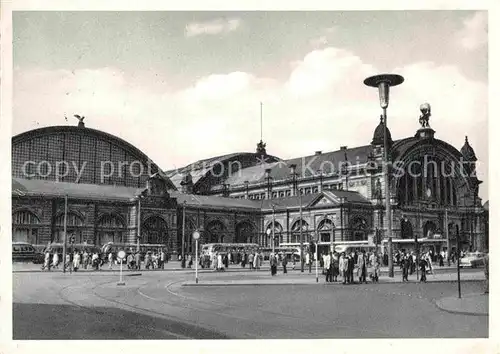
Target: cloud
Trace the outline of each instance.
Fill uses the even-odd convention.
[[[222,18],[218,18],[210,21],[195,23],[190,23],[186,25],[185,32],[186,37],[192,37],[202,35],[214,35],[222,33],[228,33],[234,31],[240,27],[242,22],[240,18],[232,18],[226,19]]]
[[[86,116],[86,126],[118,135],[141,149],[164,169],[185,165],[193,161],[236,151],[253,151],[260,138],[260,102],[263,102],[264,139],[269,153],[282,158],[288,158],[312,154],[318,150],[326,151],[337,150],[342,144],[351,147],[369,144],[380,114],[377,91],[362,84],[365,77],[381,72],[378,68],[345,49],[330,47],[312,51],[291,65],[288,77],[284,80],[276,80],[246,72],[207,75],[181,89],[173,90],[169,87],[160,85],[151,86],[148,79],[133,82],[127,74],[113,68],[69,71],[62,70],[14,69],[14,112],[13,131],[17,133],[42,126],[78,123],[64,121],[64,115],[80,114]],[[466,134],[481,163],[480,178],[486,179],[488,169],[487,84],[467,78],[456,66],[438,65],[432,62],[418,62],[392,70],[406,77],[404,83],[392,89],[389,110],[389,125],[394,139],[413,136],[418,128],[419,104],[429,102],[432,106],[431,127],[436,130],[436,137],[450,143],[460,150]],[[481,187],[487,190],[487,182]]]
[[[474,50],[483,46],[487,44],[488,40],[488,14],[485,10],[480,12],[476,12],[471,16],[465,19],[463,23],[463,28],[458,34],[457,39],[460,45],[467,50]]]

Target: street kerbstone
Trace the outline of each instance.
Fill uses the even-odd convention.
[[[469,294],[458,299],[458,296],[454,297],[446,297],[435,301],[436,306],[440,309],[447,312],[467,315],[488,316],[489,306],[489,298],[488,294]]]

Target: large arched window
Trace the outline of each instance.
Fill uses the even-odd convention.
[[[96,244],[101,245],[105,244],[109,242],[120,243],[124,242],[125,234],[126,230],[125,228],[125,224],[122,218],[117,215],[111,214],[106,214],[101,216],[97,224],[97,237]]]
[[[38,233],[39,235],[40,220],[35,214],[28,210],[23,210],[15,212],[12,216],[12,242],[25,242],[33,244],[39,244]]]
[[[226,229],[224,225],[221,221],[217,220],[213,220],[208,224],[206,228],[207,232],[208,243],[223,243],[224,241],[225,231]]]
[[[333,234],[334,226],[333,222],[329,219],[324,219],[319,222],[317,229],[319,236],[320,243],[321,242],[329,242],[331,241],[331,237]]]
[[[302,230],[302,234],[303,240],[304,242],[308,242],[310,241],[310,237],[308,233],[309,231],[309,226],[308,224],[305,220],[302,219],[295,221],[292,227],[291,243],[297,243],[301,241],[300,238],[301,232]]]
[[[141,236],[141,243],[154,244],[167,244],[168,238],[168,226],[166,222],[162,218],[158,216],[152,216],[147,219],[143,222]]]
[[[437,230],[437,226],[436,226],[435,222],[431,221],[427,221],[424,225],[423,230],[423,234],[424,238],[426,238],[430,239],[434,238]]]
[[[236,225],[236,243],[254,243],[256,235],[255,234],[255,229],[253,225],[249,222],[248,221],[244,221],[239,223]]]
[[[457,206],[457,190],[456,186],[457,182],[453,177],[457,173],[453,173],[451,164],[436,156],[426,155],[418,158],[414,161],[408,163],[404,168],[400,168],[398,174],[403,173],[399,178],[397,191],[398,201],[401,206],[412,205],[420,201],[431,202],[445,206]]]
[[[85,241],[88,243],[94,243],[94,240],[82,240],[83,233],[84,221],[82,217],[74,212],[67,212],[66,223],[67,238],[74,236],[75,238],[75,243],[82,243]],[[51,242],[62,243],[64,239],[64,225],[65,215],[66,214],[62,213],[56,217],[54,225],[54,234]]]

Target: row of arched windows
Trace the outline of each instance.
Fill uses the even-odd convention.
[[[274,229],[275,237],[279,238],[279,242],[285,242],[296,243],[300,242],[300,235],[301,231],[305,238],[304,242],[308,242],[312,240],[315,232],[314,228],[310,228],[309,224],[304,220],[298,220],[293,223],[288,236],[284,231],[281,224],[275,220],[274,225]],[[367,239],[368,225],[367,221],[361,217],[355,217],[351,220],[349,228],[351,237],[347,237],[348,240],[357,241]],[[332,234],[335,230],[335,224],[329,219],[322,219],[317,226],[317,230],[320,242],[330,242]],[[272,230],[273,226],[271,222],[266,229],[266,234],[268,229]]]
[[[105,214],[97,221],[97,232],[94,239],[90,240],[84,239],[84,233],[85,225],[83,217],[71,211],[66,214],[66,229],[67,235],[75,237],[75,243],[81,243],[85,242],[99,244],[104,244],[108,242],[122,243],[126,241],[126,234],[127,230],[125,221],[119,216],[115,214]],[[40,219],[32,212],[28,210],[21,210],[14,213],[12,217],[12,242],[27,242],[33,244],[40,244],[39,231],[41,224]],[[165,221],[159,217],[150,217],[143,222],[141,234],[142,238],[141,242],[155,244],[165,243],[168,236],[168,227]],[[54,227],[51,242],[62,242],[64,235],[65,214],[64,213],[57,216],[54,221]]]

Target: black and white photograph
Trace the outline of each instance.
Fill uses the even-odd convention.
[[[267,10],[138,10],[46,9],[12,8],[10,29],[3,28],[2,45],[11,44],[11,58],[2,60],[2,72],[11,71],[11,103],[2,102],[2,120],[7,166],[3,166],[5,203],[2,228],[3,266],[10,266],[12,316],[6,316],[13,341],[59,340],[376,339],[487,339],[491,337],[489,302],[490,199],[489,102],[489,10],[484,8],[405,10],[289,9]],[[286,341],[286,351],[293,351],[293,341]],[[253,342],[237,342],[242,349]]]

